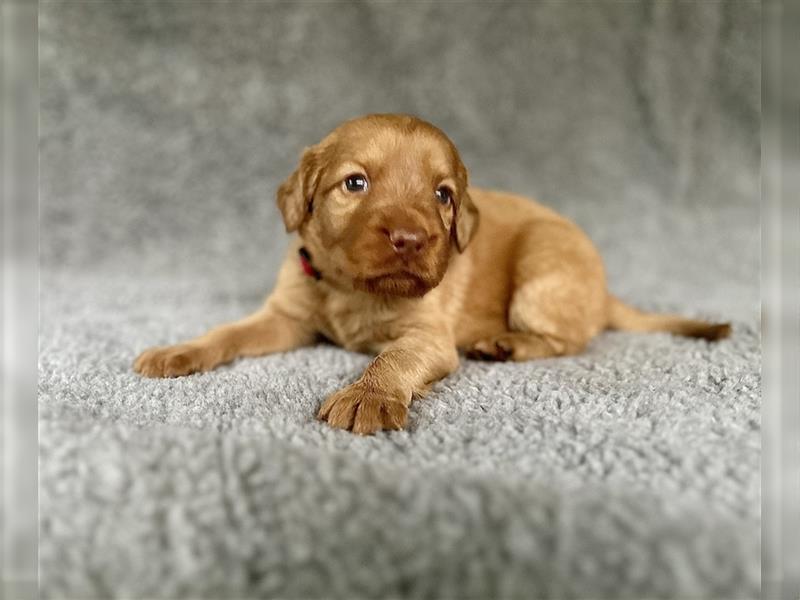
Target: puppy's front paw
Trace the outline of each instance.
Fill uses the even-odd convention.
[[[213,365],[204,349],[186,344],[179,344],[171,346],[151,348],[139,355],[134,364],[134,371],[146,377],[176,377],[190,374],[195,372],[209,370]]]
[[[357,382],[329,396],[320,409],[317,416],[333,427],[348,430],[358,434],[369,435],[381,430],[393,430],[402,429],[407,422],[408,408],[401,395],[394,394]]]

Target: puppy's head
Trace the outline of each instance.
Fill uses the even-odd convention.
[[[329,280],[380,295],[411,297],[423,295],[441,282],[453,251],[463,252],[477,228],[478,213],[467,192],[467,172],[453,144],[441,130],[424,121],[407,115],[370,115],[343,123],[318,144],[305,150],[297,170],[278,188],[277,201],[288,231],[299,231],[317,269]]]

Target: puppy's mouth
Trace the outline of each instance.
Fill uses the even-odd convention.
[[[409,298],[422,296],[434,287],[434,284],[418,274],[407,271],[399,271],[370,277],[356,278],[353,285],[358,289],[377,295],[403,297]]]

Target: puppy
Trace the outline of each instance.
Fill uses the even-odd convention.
[[[642,312],[623,303],[607,291],[604,267],[596,248],[578,227],[555,212],[524,197],[469,187],[467,172],[454,145],[440,129],[411,115],[368,115],[342,124],[315,146],[305,149],[298,167],[277,190],[277,203],[288,231],[298,233],[281,268],[275,289],[260,310],[239,321],[220,326],[189,342],[146,350],[135,361],[134,370],[147,377],[174,377],[207,370],[240,357],[287,351],[326,338],[349,350],[378,354],[358,380],[326,398],[317,415],[331,426],[363,434],[404,427],[412,397],[424,395],[429,385],[458,369],[460,348],[472,359],[524,361],[579,353],[595,335],[607,328],[635,331],[663,331],[710,340],[728,337],[731,326]]]

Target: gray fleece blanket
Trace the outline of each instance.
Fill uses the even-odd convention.
[[[95,3],[41,2],[41,113],[40,558],[42,593],[47,598],[582,598],[757,597],[760,583],[759,8],[757,3],[365,3]],[[141,379],[130,370],[137,352],[151,345],[177,342],[257,308],[270,288],[288,242],[273,201],[275,189],[302,151],[345,117],[375,112],[409,111],[440,125],[458,144],[475,184],[534,196],[580,223],[603,251],[613,292],[640,307],[733,321],[733,338],[716,344],[657,334],[604,333],[581,356],[515,364],[462,363],[462,367],[412,406],[408,430],[363,438],[330,429],[313,418],[323,397],[356,378],[370,358],[327,345],[238,362],[213,372],[168,380]]]

